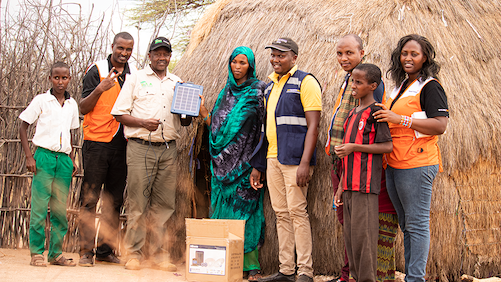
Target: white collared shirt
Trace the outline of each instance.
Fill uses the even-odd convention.
[[[159,125],[156,131],[151,132],[151,142],[163,142],[162,133],[166,141],[174,140],[179,138],[180,119],[177,115],[170,112],[176,83],[182,79],[173,74],[168,72],[164,78],[161,80],[148,64],[144,69],[130,75],[125,82],[111,112],[112,115],[117,116],[126,114],[143,119],[158,119],[162,122],[163,126]],[[148,140],[150,131],[142,127],[131,127],[124,125],[124,133],[127,138],[139,138],[144,140]]]
[[[75,129],[80,127],[78,106],[76,102],[73,98],[66,99],[62,107],[54,95],[49,90],[45,93],[35,96],[27,108],[20,114],[19,118],[31,125],[38,120],[35,133],[32,141],[35,145],[52,151],[70,154],[72,149],[71,140],[70,129]]]

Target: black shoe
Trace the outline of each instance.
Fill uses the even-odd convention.
[[[105,257],[97,257],[96,255],[96,260],[95,258],[96,263],[102,263],[115,264],[120,265],[121,263],[120,259],[119,259],[112,253]]]
[[[79,266],[86,267],[90,267],[94,266],[93,255],[91,254],[83,254],[79,260]]]
[[[303,274],[299,276],[297,280],[297,282],[313,282],[313,278],[308,276],[304,274]]]
[[[259,278],[258,281],[259,282],[280,282],[278,281],[287,282],[294,282],[295,280],[295,275],[293,274],[289,275],[285,275],[280,272],[278,272],[276,273],[271,275],[263,278]]]

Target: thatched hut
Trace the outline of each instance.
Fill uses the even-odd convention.
[[[499,275],[501,260],[500,210],[501,198],[501,143],[497,141],[501,134],[501,104],[496,94],[501,87],[501,81],[495,78],[501,70],[501,2],[492,0],[475,1],[397,0],[392,1],[374,0],[357,1],[325,0],[299,0],[277,1],[249,0],[219,0],[209,9],[193,30],[188,50],[173,71],[185,80],[203,85],[207,103],[210,109],[226,80],[228,56],[235,47],[245,45],[253,49],[256,55],[258,79],[265,80],[272,69],[268,61],[269,53],[263,46],[280,36],[288,36],[297,41],[300,47],[297,63],[301,69],[313,73],[322,84],[324,109],[320,126],[320,134],[317,146],[319,158],[308,194],[308,207],[314,238],[314,268],[318,274],[338,273],[341,266],[342,252],[341,229],[331,208],[332,194],[329,171],[331,159],[322,152],[327,132],[328,122],[343,74],[336,60],[335,47],[339,38],[348,33],[357,33],[365,42],[366,60],[380,66],[384,72],[388,69],[390,53],[401,36],[415,32],[428,37],[437,50],[437,60],[442,66],[440,78],[448,96],[451,116],[446,134],[440,138],[444,168],[435,181],[431,217],[431,230],[432,238],[428,267],[428,275],[441,281],[456,280],[462,272],[479,276]],[[171,248],[174,256],[181,257],[183,250],[183,220],[185,216],[203,217],[208,215],[207,154],[204,141],[205,128],[198,119],[191,127],[184,129],[180,147],[179,203],[171,232],[176,235]],[[278,270],[278,251],[274,217],[266,195],[265,211],[267,219],[266,241],[261,252],[261,262],[266,273]],[[403,271],[403,248],[400,241],[397,247],[397,267]],[[387,86],[394,87],[388,79]]]

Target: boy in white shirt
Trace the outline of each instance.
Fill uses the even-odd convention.
[[[49,79],[53,87],[45,93],[35,96],[31,103],[19,116],[22,121],[20,128],[20,137],[22,146],[26,156],[26,165],[28,170],[34,173],[32,184],[31,209],[29,239],[30,252],[32,257],[30,264],[34,266],[47,266],[43,255],[45,239],[45,221],[49,206],[51,211],[50,216],[51,227],[48,260],[52,265],[73,266],[77,265],[72,260],[65,258],[62,254],[63,238],[67,231],[66,202],[73,174],[76,170],[74,159],[70,129],[79,128],[79,116],[77,102],[65,91],[71,78],[68,65],[58,61],[51,68]],[[38,120],[32,143],[38,147],[33,157],[28,143],[27,132],[28,126]]]

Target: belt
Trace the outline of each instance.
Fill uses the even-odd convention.
[[[152,142],[138,138],[137,138],[132,137],[128,139],[131,140],[143,145],[149,145],[151,144],[153,146],[165,146],[166,144],[165,142]],[[167,144],[168,144],[172,142],[173,141],[168,141]]]

